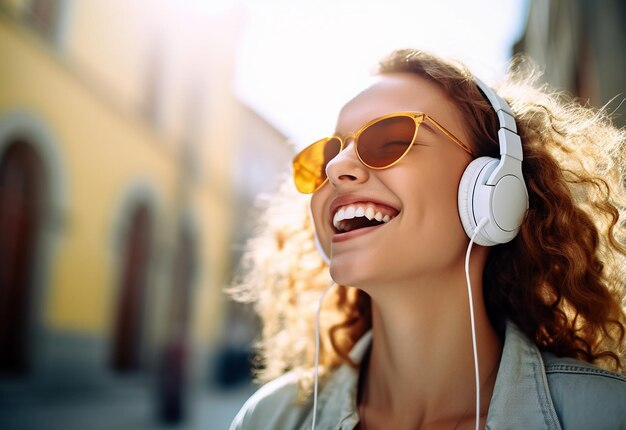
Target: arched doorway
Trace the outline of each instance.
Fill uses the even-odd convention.
[[[35,275],[38,240],[44,191],[43,186],[43,166],[40,158],[32,146],[22,139],[13,139],[0,156],[0,372],[5,373],[25,373],[31,364],[29,350],[33,306],[32,299]]]
[[[147,205],[139,203],[131,213],[126,233],[119,290],[119,296],[115,321],[113,340],[112,366],[114,370],[125,372],[138,370],[141,365],[141,355],[146,292],[149,274],[149,266],[153,220]]]

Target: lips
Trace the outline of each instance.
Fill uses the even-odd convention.
[[[330,214],[333,226],[335,232],[340,234],[368,227],[375,227],[389,222],[399,214],[399,210],[385,203],[367,198],[352,196],[342,196],[334,200],[330,206]]]

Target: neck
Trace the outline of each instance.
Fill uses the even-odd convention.
[[[377,428],[369,423],[382,422],[386,428],[425,428],[441,426],[451,428],[468,417],[473,424],[475,412],[475,376],[469,308],[464,272],[408,285],[372,289],[372,321],[373,339],[369,362],[363,372],[361,403],[367,411],[368,429]],[[501,343],[488,320],[483,301],[481,275],[474,275],[472,281],[481,389],[481,415],[486,415],[491,397],[501,353]]]

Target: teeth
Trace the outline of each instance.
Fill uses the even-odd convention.
[[[338,228],[339,222],[345,219],[345,209],[342,208],[338,211],[337,211],[333,219],[333,225],[337,228]]]
[[[341,220],[345,219],[345,209],[343,208],[341,208],[337,213],[335,217],[336,218],[340,220]]]
[[[342,221],[360,217],[365,217],[369,220],[375,219],[376,221],[386,223],[390,221],[393,217],[387,214],[383,215],[381,211],[377,211],[371,206],[359,206],[349,205],[341,208],[336,212],[333,218],[333,224],[336,229],[340,231],[346,231],[348,228],[347,223]]]

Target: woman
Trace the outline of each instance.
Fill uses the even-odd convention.
[[[498,89],[510,108],[463,67],[419,51],[400,50],[383,60],[376,82],[347,103],[340,112],[334,135],[307,148],[294,159],[296,187],[311,196],[309,201],[295,198],[286,190],[269,203],[265,228],[250,244],[247,276],[238,288],[238,298],[254,301],[263,322],[259,379],[268,382],[243,407],[230,428],[411,429],[493,429],[626,428],[626,379],[623,374],[625,266],[624,171],[626,150],[623,135],[600,113],[562,102],[560,96],[533,89],[530,79],[512,78]],[[320,310],[320,364],[316,367],[313,322],[316,303],[327,282],[327,272],[334,280]],[[317,370],[320,376],[319,399],[312,379]]]

